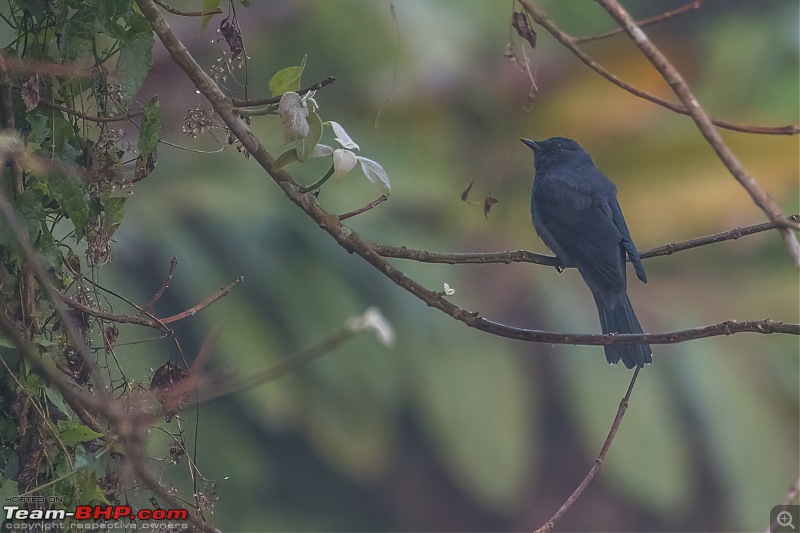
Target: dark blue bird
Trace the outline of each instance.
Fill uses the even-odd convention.
[[[645,272],[616,198],[617,188],[594,164],[588,153],[576,141],[562,137],[554,137],[541,141],[521,140],[534,151],[535,173],[531,202],[533,223],[537,233],[565,267],[576,267],[591,291],[597,306],[602,333],[643,333],[626,292],[626,257],[630,259],[637,276],[643,283],[647,282]],[[627,369],[653,362],[649,344],[604,345],[605,354],[609,363],[615,364],[621,359]]]

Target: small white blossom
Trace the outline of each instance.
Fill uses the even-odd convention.
[[[366,330],[370,331],[376,336],[377,340],[386,346],[391,346],[395,338],[395,331],[391,325],[382,313],[377,307],[370,307],[360,316],[349,318],[345,326],[355,332]]]
[[[333,161],[334,173],[332,177],[334,179],[338,179],[349,173],[357,164],[357,156],[352,151],[345,149],[336,149],[333,153]]]

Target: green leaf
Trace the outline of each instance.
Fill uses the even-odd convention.
[[[14,203],[17,210],[20,216],[23,220],[27,235],[24,236],[30,244],[36,240],[41,229],[45,216],[41,194],[35,191],[29,190],[18,196]]]
[[[90,200],[89,194],[80,183],[67,176],[57,174],[50,177],[48,186],[51,195],[59,204],[69,217],[73,223],[76,231],[76,238],[80,239],[83,234],[84,227],[89,216]]]
[[[45,387],[44,391],[47,398],[60,412],[66,416],[73,416],[73,412],[66,404],[62,393],[50,387]]]
[[[269,83],[269,90],[273,96],[280,96],[287,92],[297,92],[300,88],[300,80],[306,64],[307,55],[304,55],[300,66],[287,67],[274,74]]]
[[[121,224],[124,215],[125,197],[110,197],[103,202],[103,211],[105,212],[108,235],[110,238]]]
[[[80,57],[85,56],[90,50],[91,44],[96,35],[94,6],[85,6],[80,9],[71,17],[66,22],[63,29],[61,53],[63,61],[74,61]]]
[[[122,87],[123,97],[126,104],[130,103],[141,87],[152,65],[152,58],[153,36],[149,26],[142,31],[138,31],[138,25],[132,20],[131,31],[121,43],[121,49],[117,63]]]
[[[304,161],[314,153],[314,150],[322,135],[322,123],[321,119],[317,113],[310,113],[307,118],[309,126],[309,135],[304,138],[296,140],[297,160],[301,162]]]
[[[214,11],[220,7],[221,0],[203,0],[203,12],[210,12]],[[202,18],[201,25],[201,33],[202,33],[213,16],[214,15],[207,15]]]
[[[160,138],[162,124],[161,115],[160,104],[157,96],[154,96],[145,107],[140,129],[138,148],[141,156],[145,159],[155,152],[157,144]]]
[[[281,154],[275,160],[273,165],[273,169],[277,171],[282,169],[289,164],[298,161],[298,156],[296,148],[292,147]]]
[[[103,28],[109,36],[118,39],[124,37],[124,27],[118,23],[123,18],[130,12],[130,0],[104,0],[96,3],[97,17],[97,24]]]
[[[63,268],[63,257],[60,249],[49,232],[43,231],[38,241],[38,250],[44,259],[47,266],[55,271],[56,274],[61,275]]]
[[[103,435],[93,430],[86,426],[71,420],[60,420],[58,423],[59,436],[65,445],[69,446],[84,442],[90,441]]]

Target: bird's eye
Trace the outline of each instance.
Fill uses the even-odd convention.
[[[556,147],[559,149],[563,148],[562,147],[562,144],[560,143],[556,143]]]

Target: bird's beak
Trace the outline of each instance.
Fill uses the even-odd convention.
[[[535,141],[522,138],[524,139],[520,139],[522,143],[529,147],[529,148],[535,152],[539,150],[539,146]]]

